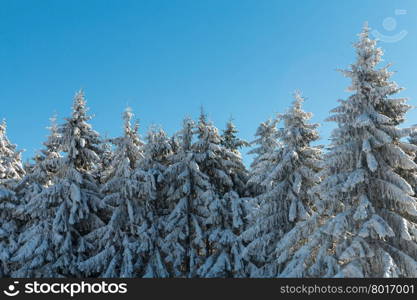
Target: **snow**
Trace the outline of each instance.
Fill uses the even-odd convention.
[[[315,174],[319,172],[320,152],[319,147],[313,147],[309,145],[318,139],[317,124],[309,124],[308,120],[313,116],[303,111],[301,105],[304,100],[299,91],[294,94],[294,103],[286,113],[278,116],[276,120],[265,123],[275,125],[282,121],[285,126],[273,135],[277,139],[275,143],[266,143],[262,142],[272,139],[269,135],[275,130],[264,130],[264,124],[257,130],[262,136],[256,140],[262,143],[256,152],[259,156],[254,159],[262,159],[266,163],[256,164],[252,171],[256,174],[250,174],[252,181],[248,181],[253,186],[258,173],[268,174],[264,180],[257,183],[262,187],[253,189],[262,193],[254,195],[260,206],[260,210],[253,210],[252,223],[243,234],[244,240],[248,243],[245,258],[258,266],[253,277],[275,277],[279,271],[281,258],[277,260],[275,250],[275,246],[285,233],[289,232],[297,222],[308,218],[310,209],[309,205],[311,201],[308,190],[318,183],[318,178]],[[270,149],[270,145],[275,145],[274,149]],[[260,253],[263,257],[258,259]]]
[[[346,100],[341,100],[338,108],[332,110],[333,115],[327,120],[337,122],[338,127],[332,133],[332,143],[323,160],[322,182],[310,191],[316,198],[320,222],[315,223],[310,236],[304,236],[304,240],[283,238],[278,249],[286,254],[279,258],[286,265],[279,276],[343,277],[412,277],[415,269],[406,267],[415,264],[415,239],[410,243],[411,237],[409,227],[414,227],[416,200],[413,189],[416,185],[415,176],[416,168],[414,160],[416,153],[412,145],[399,140],[406,131],[397,127],[404,119],[404,115],[410,107],[405,104],[405,99],[391,99],[393,95],[401,90],[396,83],[389,81],[391,74],[385,66],[381,69],[376,68],[381,61],[382,51],[376,46],[377,42],[369,38],[370,29],[365,27],[355,45],[358,60],[343,74],[352,80],[352,85],[348,89],[354,93]],[[289,234],[301,233],[304,223],[298,223]]]
[[[151,126],[142,141],[139,124],[129,107],[122,114],[123,129],[119,137],[104,138],[92,127],[84,92],[75,93],[71,115],[58,125],[56,116],[51,118],[50,132],[41,149],[29,163],[22,164],[20,151],[8,140],[5,120],[0,125],[0,277],[105,277],[126,278],[135,277],[154,278],[177,277],[185,278],[302,277],[417,277],[417,187],[417,127],[402,128],[406,113],[411,107],[405,98],[393,98],[402,89],[389,78],[393,75],[388,66],[379,67],[383,52],[370,37],[370,30],[366,25],[355,44],[356,61],[341,73],[352,81],[347,90],[352,94],[331,111],[328,120],[337,123],[326,151],[315,144],[319,138],[318,124],[309,123],[313,115],[303,110],[304,97],[296,90],[292,104],[287,110],[260,124],[250,144],[238,137],[238,130],[231,119],[221,132],[202,110],[197,121],[185,117],[180,131],[170,136],[159,126]],[[243,163],[240,150],[250,145],[254,159],[248,170]]]

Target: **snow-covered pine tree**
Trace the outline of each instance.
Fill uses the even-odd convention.
[[[277,277],[280,265],[276,262],[275,247],[284,234],[292,229],[298,221],[307,219],[311,214],[311,198],[307,192],[319,182],[318,174],[321,152],[320,148],[310,145],[319,138],[317,130],[318,124],[309,124],[312,114],[303,111],[301,106],[304,100],[300,93],[296,92],[294,96],[295,99],[291,107],[285,114],[279,115],[279,120],[283,121],[284,127],[279,129],[277,133],[281,146],[276,148],[269,156],[271,159],[269,173],[262,176],[266,179],[261,183],[265,191],[257,197],[260,207],[254,211],[254,222],[243,235],[248,244],[245,250],[245,255],[249,258],[256,257],[257,270],[250,275],[254,277]]]
[[[278,121],[275,117],[261,123],[258,127],[255,134],[256,139],[251,142],[250,145],[255,147],[247,153],[250,155],[255,155],[251,164],[245,189],[245,196],[250,197],[247,201],[248,205],[248,213],[247,220],[248,224],[247,229],[254,225],[256,213],[259,209],[259,202],[257,196],[265,192],[265,188],[262,184],[266,177],[271,172],[272,166],[277,164],[276,158],[270,155],[276,154],[276,149],[280,147],[280,144],[278,140],[278,134],[277,125]],[[251,257],[247,251],[244,257],[247,262],[247,272],[250,274],[258,274],[259,272],[258,267],[262,265],[262,261],[258,261],[257,255]],[[246,244],[251,241],[245,241]],[[243,235],[240,236],[243,240]]]
[[[9,140],[6,131],[7,127],[4,119],[0,125],[0,184],[4,187],[9,188],[13,188],[17,181],[21,180],[25,173],[22,163],[21,158],[21,151],[16,151],[16,145],[12,144]]]
[[[99,159],[99,134],[93,130],[88,122],[92,118],[87,115],[86,101],[82,92],[78,92],[75,96],[72,115],[58,130],[60,137],[60,148],[66,155],[58,160],[57,172],[53,184],[31,199],[25,206],[25,210],[35,221],[19,237],[20,247],[13,257],[13,261],[20,264],[22,268],[12,275],[18,277],[85,277],[79,267],[79,262],[83,260],[94,247],[84,239],[84,235],[97,228],[105,225],[99,216],[104,215],[96,178],[92,177]]]
[[[246,195],[246,183],[248,179],[248,172],[242,160],[242,156],[240,152],[240,148],[247,147],[250,145],[247,141],[240,139],[237,135],[238,131],[231,118],[226,124],[226,128],[221,136],[221,146],[226,149],[222,151],[223,155],[227,156],[226,160],[227,159],[233,162],[226,167],[230,169],[229,173],[232,178],[234,185],[233,190],[237,192],[241,198]]]
[[[263,182],[270,172],[273,165],[276,165],[277,162],[272,160],[271,156],[281,144],[278,141],[277,124],[278,120],[274,118],[261,123],[257,129],[255,136],[258,137],[249,144],[253,146],[258,145],[247,153],[250,155],[255,155],[255,156],[250,166],[250,170],[246,188],[249,195],[255,197],[265,191],[261,183]]]
[[[234,152],[239,152],[239,149],[244,147],[248,147],[250,144],[246,141],[241,139],[237,136],[238,132],[238,131],[234,123],[232,117],[226,124],[226,128],[224,129],[222,134],[221,137],[221,144],[227,149]]]
[[[23,247],[26,242],[27,237],[27,231],[31,231],[39,222],[38,218],[33,216],[31,210],[26,204],[28,203],[45,189],[54,184],[54,180],[59,168],[61,159],[60,150],[61,141],[55,115],[51,119],[51,126],[47,128],[51,131],[47,139],[43,144],[44,148],[37,153],[33,159],[34,161],[26,174],[16,188],[18,197],[21,200],[17,211],[20,217],[26,221],[20,232],[18,248]],[[20,260],[19,254],[14,254],[9,261],[13,264],[13,271],[12,276],[17,277],[32,277],[42,276],[41,272],[48,274],[48,271],[42,268],[37,270],[37,266],[32,266],[26,259]]]
[[[146,144],[144,147],[144,159],[141,160],[138,166],[139,170],[150,176],[150,184],[149,195],[154,204],[156,211],[158,215],[167,215],[168,205],[165,198],[166,188],[167,187],[166,180],[164,173],[171,162],[171,157],[173,153],[172,148],[172,138],[168,137],[165,131],[161,128],[154,126],[149,131],[146,138]]]
[[[202,173],[196,159],[196,154],[193,150],[193,140],[195,124],[191,119],[186,118],[183,123],[183,128],[177,136],[179,144],[176,154],[172,155],[170,160],[170,164],[165,173],[165,177],[167,181],[167,201],[171,210],[165,221],[164,228],[164,240],[162,245],[162,249],[165,255],[165,260],[170,271],[170,276],[177,277],[196,277],[198,268],[201,266],[207,253],[206,236],[204,225],[204,221],[209,214],[205,199],[210,196],[209,193],[212,189],[209,180],[208,176]]]
[[[211,122],[207,120],[207,116],[202,111],[196,128],[197,140],[193,145],[193,149],[196,154],[197,161],[202,171],[208,176],[216,194],[221,196],[233,190],[243,195],[247,177],[247,172],[243,164],[241,156],[235,145],[232,150],[223,145],[224,139],[220,136],[217,128]],[[241,142],[242,144],[246,143],[235,138],[236,143]]]
[[[177,154],[180,149],[180,145],[178,135],[178,133],[176,133],[172,135],[170,139],[170,142],[172,154]]]
[[[51,185],[54,177],[58,170],[57,162],[61,157],[60,151],[61,141],[61,136],[59,133],[59,128],[57,122],[57,118],[55,115],[50,118],[51,124],[48,128],[50,130],[50,134],[47,139],[44,143],[44,149],[40,150],[38,154],[34,158],[35,163],[31,173],[27,177],[30,181],[39,183],[41,185],[47,187]]]
[[[33,158],[34,163],[30,167],[17,187],[18,197],[22,199],[22,203],[26,203],[37,194],[41,192],[43,188],[47,187],[53,184],[53,179],[58,171],[59,160],[61,159],[60,148],[61,140],[58,131],[58,126],[56,122],[56,116],[50,117],[51,125],[49,128],[50,134],[47,139],[43,144],[44,148],[39,151]]]
[[[240,148],[251,146],[250,143],[237,137],[238,131],[231,118],[227,123],[222,135],[222,145],[234,154],[229,156],[234,163],[234,167],[231,173],[232,179],[234,183],[234,190],[224,195],[225,201],[230,204],[232,218],[233,230],[236,237],[231,250],[234,257],[233,267],[234,266],[233,276],[239,278],[248,276],[250,272],[250,263],[243,259],[243,254],[245,246],[242,237],[242,233],[246,230],[249,223],[248,219],[250,214],[252,202],[252,198],[244,198],[250,194],[247,191],[247,183],[249,174],[242,161],[242,156],[240,152]]]
[[[16,150],[16,145],[12,144],[9,140],[6,133],[6,123],[4,119],[0,125],[0,264],[0,277],[10,276],[10,269],[9,271],[10,263],[9,259],[11,254],[16,250],[18,233],[19,228],[22,224],[16,217],[16,210],[19,206],[20,202],[19,198],[15,195],[15,189],[25,174],[22,164],[21,157],[21,152]]]
[[[219,134],[218,130],[207,118],[206,114],[202,111],[196,129],[197,139],[193,146],[194,151],[196,154],[196,159],[201,171],[209,177],[210,189],[206,191],[204,201],[204,206],[208,208],[208,216],[204,221],[206,237],[206,246],[207,250],[205,262],[198,271],[198,275],[202,277],[224,277],[243,276],[245,268],[241,253],[243,246],[239,237],[240,232],[243,228],[245,215],[244,204],[239,194],[243,194],[244,187],[246,183],[246,171],[241,159],[239,152],[230,150],[222,145],[223,140]],[[236,138],[233,142],[237,142]]]
[[[301,222],[283,238],[277,248],[278,261],[287,262],[281,276],[304,277],[417,277],[417,232],[416,228],[417,205],[412,186],[403,178],[416,175],[417,166],[413,161],[417,147],[402,141],[401,138],[409,135],[411,130],[398,128],[409,108],[405,99],[395,99],[390,97],[402,89],[395,83],[389,80],[392,73],[386,67],[378,68],[383,52],[370,37],[370,30],[366,24],[360,36],[359,42],[355,44],[357,58],[356,63],[343,73],[353,81],[349,91],[355,92],[346,100],[340,100],[340,105],[332,111],[333,115],[328,119],[337,123],[338,127],[333,131],[329,151],[324,159],[323,180],[316,190],[322,200],[316,202],[319,214],[311,218],[309,224]]]
[[[96,176],[101,184],[105,183],[110,169],[111,169],[111,164],[113,157],[114,153],[113,152],[113,146],[111,142],[111,139],[106,136],[105,136],[100,145],[101,151],[100,163],[99,163]]]
[[[144,213],[141,217],[141,230],[144,232],[138,234],[149,238],[149,243],[143,243],[145,247],[141,247],[141,255],[144,267],[143,271],[140,275],[147,278],[155,278],[168,277],[169,275],[166,265],[163,258],[164,256],[161,250],[163,246],[163,225],[169,211],[168,204],[165,197],[168,184],[164,174],[170,163],[170,158],[172,154],[171,141],[164,131],[161,128],[153,127],[149,130],[147,137],[147,142],[144,148],[144,158],[139,163],[134,175],[137,180],[141,183],[140,200],[144,207]]]
[[[111,215],[105,226],[96,229],[88,234],[86,238],[90,243],[95,245],[95,249],[86,260],[80,263],[80,267],[88,276],[111,277],[136,277],[143,267],[138,253],[141,246],[141,239],[145,239],[141,232],[141,216],[144,204],[140,203],[137,196],[140,183],[131,176],[139,160],[143,159],[143,144],[138,134],[138,122],[132,127],[131,122],[133,114],[128,107],[123,114],[124,125],[123,129],[124,135],[109,141],[116,146],[109,164],[102,178],[104,182],[101,191],[104,196],[103,203],[111,208]]]

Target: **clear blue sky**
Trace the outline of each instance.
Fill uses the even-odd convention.
[[[45,139],[50,115],[57,113],[60,120],[69,115],[74,91],[84,88],[90,108],[95,117],[92,121],[94,128],[101,133],[115,136],[121,133],[121,113],[127,105],[131,106],[142,124],[142,137],[150,124],[160,124],[171,134],[180,128],[182,118],[186,115],[196,117],[202,104],[220,129],[232,114],[242,137],[252,141],[257,125],[277,112],[285,110],[292,100],[291,95],[295,89],[301,89],[307,98],[305,109],[314,113],[314,121],[321,122],[322,143],[326,143],[334,124],[322,123],[339,98],[346,98],[348,82],[336,69],[346,67],[355,60],[352,45],[365,20],[371,27],[391,38],[405,30],[407,35],[395,43],[380,43],[386,53],[385,60],[394,64],[392,69],[399,72],[393,77],[405,90],[400,96],[410,97],[410,103],[417,106],[417,1],[362,0],[348,1],[314,0],[187,0],[110,1],[100,0],[43,1],[0,0],[0,117],[7,118],[9,138],[22,149],[26,149],[25,158],[31,157]],[[417,108],[408,113],[407,125],[417,123]]]

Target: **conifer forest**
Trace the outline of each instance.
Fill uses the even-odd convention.
[[[391,80],[390,66],[382,63],[383,51],[371,36],[369,27],[365,25],[354,45],[356,60],[341,73],[350,80],[349,97],[335,103],[326,120],[336,125],[326,146],[316,145],[320,137],[319,126],[311,121],[312,114],[303,109],[304,95],[296,90],[287,110],[258,125],[253,142],[239,139],[238,129],[231,120],[219,130],[203,111],[197,119],[185,118],[176,133],[170,136],[162,128],[154,126],[144,133],[128,107],[122,115],[123,132],[117,137],[106,138],[93,129],[90,123],[91,117],[83,91],[77,92],[73,99],[71,116],[61,120],[52,116],[48,136],[34,157],[26,163],[22,163],[21,150],[7,136],[6,120],[0,124],[0,277],[25,278],[228,278],[329,277],[417,277],[417,127],[404,128],[406,113],[412,108],[407,99],[395,96],[403,88]],[[253,157],[249,167],[243,163],[241,152],[245,147]]]

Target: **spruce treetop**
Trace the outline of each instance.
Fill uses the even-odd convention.
[[[237,131],[236,127],[233,122],[233,121],[232,117],[226,124],[226,129],[223,130],[222,139],[222,145],[227,149],[236,153],[238,152],[240,148],[246,147],[250,146],[248,142],[237,137],[238,129]]]
[[[92,127],[88,122],[92,117],[87,114],[88,109],[86,105],[86,101],[82,90],[77,92],[74,98],[72,116],[66,119],[67,121],[62,127],[61,125],[59,132],[62,136],[63,151],[67,153],[68,162],[74,165],[76,169],[91,170],[94,168],[96,163],[100,160],[99,155],[101,152],[100,146],[101,141],[98,133],[92,129]]]

